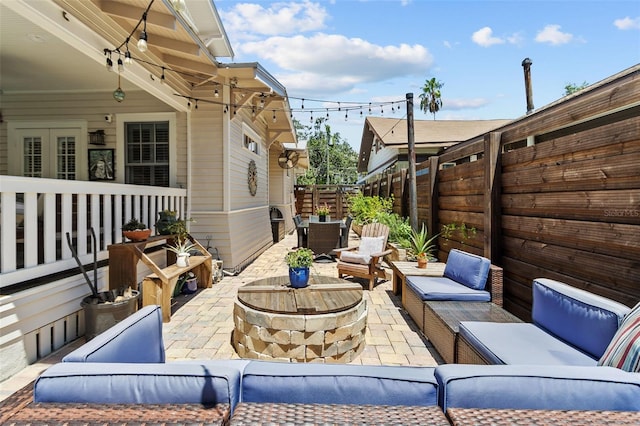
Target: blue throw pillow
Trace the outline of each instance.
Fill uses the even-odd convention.
[[[487,280],[490,267],[490,263],[489,259],[480,256],[465,252],[456,249],[452,249],[449,254],[445,267],[444,276],[453,280],[470,288],[478,290],[484,290]]]

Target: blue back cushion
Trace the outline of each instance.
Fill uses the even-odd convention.
[[[272,362],[251,361],[244,370],[242,381],[242,401],[247,402],[344,404],[413,405],[431,406],[437,404],[437,387],[434,375],[434,369],[428,367],[376,366],[343,365],[335,364],[299,364]]]
[[[165,363],[165,353],[162,332],[162,314],[159,306],[151,305],[143,308],[108,329],[63,358],[62,362],[101,362],[124,363]]]
[[[490,263],[489,259],[455,249],[451,249],[445,267],[444,276],[449,278],[472,289],[481,290],[485,288],[490,267]]]
[[[532,316],[533,323],[553,335],[597,359],[601,357],[630,308],[617,302],[554,280],[540,278],[533,280],[533,293]]]
[[[239,401],[241,372],[245,362],[238,360],[223,360],[217,361],[175,362],[162,364],[100,363],[58,363],[46,370],[36,381],[34,389],[34,402],[122,404],[133,404],[200,403],[208,405],[222,404],[230,404],[233,409]]]

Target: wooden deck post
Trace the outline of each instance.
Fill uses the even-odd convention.
[[[439,163],[439,156],[433,156],[429,158],[429,191],[427,195],[428,209],[428,213],[427,230],[430,235],[433,235],[438,232],[438,195],[437,182]]]

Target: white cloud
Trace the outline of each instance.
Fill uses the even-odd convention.
[[[243,54],[270,60],[285,72],[276,76],[291,92],[321,88],[328,91],[347,90],[360,83],[376,82],[408,75],[423,75],[433,65],[433,57],[425,46],[404,44],[380,46],[359,38],[348,38],[344,36],[319,33],[310,37],[300,35],[292,37],[271,37],[264,40],[245,43],[238,48]]]
[[[485,98],[471,98],[467,99],[453,98],[444,98],[442,102],[443,104],[443,109],[450,110],[459,110],[479,108],[489,104],[489,100]]]
[[[256,35],[265,35],[270,36],[292,34],[319,30],[325,27],[325,22],[329,16],[326,9],[319,4],[308,1],[302,2],[282,2],[270,4],[266,8],[259,4],[241,3],[228,10],[218,10],[224,23],[225,29],[230,36],[230,40],[244,40]]]
[[[483,47],[489,47],[496,44],[504,44],[506,41],[498,37],[493,37],[493,30],[489,27],[484,27],[479,30],[473,33],[471,38],[473,42]]]
[[[544,43],[548,43],[554,45],[559,45],[568,43],[573,40],[573,34],[567,33],[560,31],[561,25],[546,25],[541,31],[539,31],[535,38],[536,42]]]
[[[640,17],[636,17],[635,19],[627,16],[627,17],[620,19],[615,19],[614,24],[617,28],[621,30],[625,30],[640,29]]]

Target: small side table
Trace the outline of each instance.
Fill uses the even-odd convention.
[[[459,325],[461,321],[473,321],[507,323],[521,323],[521,320],[492,302],[454,301],[426,301],[424,305],[424,333],[435,348],[447,363],[458,363],[458,337]]]

